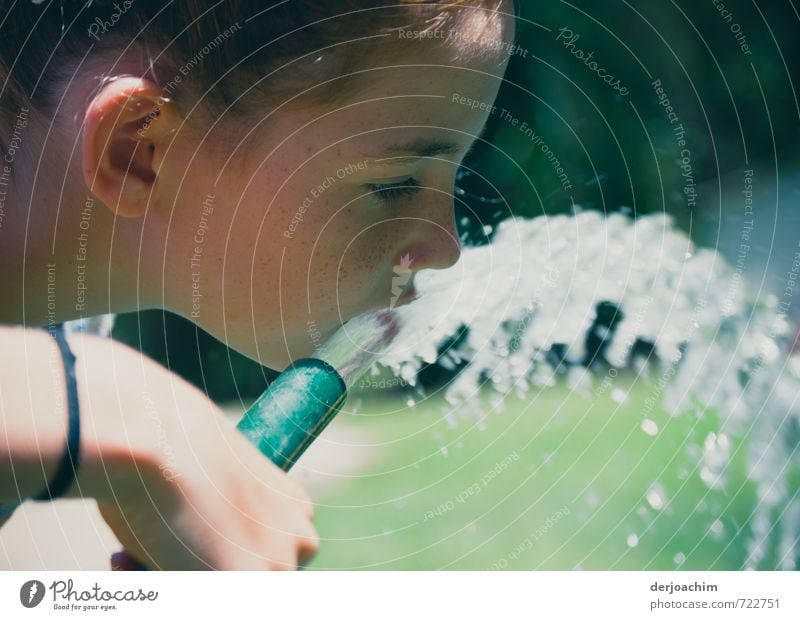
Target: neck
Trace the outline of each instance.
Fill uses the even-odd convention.
[[[149,282],[147,257],[139,257],[138,240],[143,233],[143,217],[135,220],[118,218],[86,189],[78,161],[65,161],[68,157],[52,157],[47,144],[40,146],[34,139],[39,132],[31,124],[21,133],[13,157],[9,149],[0,165],[0,199],[0,262],[3,272],[0,282],[0,323],[43,325],[110,312],[120,313],[152,306],[150,292],[146,287],[139,288],[136,282]],[[61,149],[61,153],[74,153],[71,149]],[[58,154],[57,144],[50,150]]]

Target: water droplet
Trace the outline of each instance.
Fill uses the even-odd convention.
[[[633,548],[637,546],[639,541],[639,537],[634,533],[632,533],[628,535],[627,539],[627,543],[628,547]]]
[[[683,564],[685,562],[686,558],[685,554],[682,552],[677,552],[673,558],[674,563],[679,566]]]
[[[656,423],[652,420],[648,418],[648,419],[643,420],[641,424],[641,428],[647,435],[651,436],[655,436],[658,432],[658,427]]]
[[[662,486],[656,483],[655,483],[648,492],[646,498],[651,507],[656,510],[661,510],[664,506],[666,502],[666,494]]]
[[[625,403],[628,399],[628,394],[623,389],[615,388],[611,393],[611,399],[620,404]]]
[[[447,457],[449,453],[447,446],[441,446],[440,449],[440,453],[445,457]]]

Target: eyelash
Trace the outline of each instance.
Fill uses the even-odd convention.
[[[366,186],[371,195],[382,202],[389,203],[416,194],[421,188],[419,182],[412,177],[398,183],[386,184],[369,184]]]

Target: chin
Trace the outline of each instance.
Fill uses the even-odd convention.
[[[308,357],[314,357],[317,351],[330,337],[336,331],[336,327],[328,329],[312,328],[308,334],[304,333],[291,340],[282,340],[278,342],[273,342],[259,347],[258,351],[254,353],[257,357],[260,353],[260,358],[251,356],[259,363],[272,369],[281,371],[288,367],[293,361]]]

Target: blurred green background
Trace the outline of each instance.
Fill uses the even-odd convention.
[[[369,440],[379,447],[354,476],[332,481],[331,491],[316,501],[316,520],[324,541],[310,569],[428,569],[671,570],[738,569],[745,563],[748,519],[756,496],[753,485],[744,478],[744,452],[737,452],[729,465],[725,487],[711,492],[699,477],[698,448],[716,425],[716,413],[702,410],[674,418],[656,409],[645,418],[659,429],[654,436],[643,431],[643,403],[652,388],[627,380],[618,381],[614,392],[590,399],[557,387],[525,401],[507,398],[500,412],[484,397],[485,429],[465,422],[451,429],[442,417],[443,401],[435,397],[409,409],[393,399],[371,394],[359,415],[344,413],[338,427],[350,430],[360,448]],[[777,559],[769,557],[766,563],[774,567]]]
[[[800,122],[794,85],[800,56],[799,18],[790,2],[583,2],[519,1],[518,46],[497,104],[538,132],[539,144],[495,113],[481,143],[465,166],[457,194],[458,220],[467,243],[487,243],[494,224],[513,215],[528,217],[590,209],[628,214],[667,213],[699,243],[725,249],[720,231],[731,212],[742,209],[737,186],[743,169],[756,168],[764,201],[771,201],[783,182],[796,186]],[[710,492],[698,475],[698,447],[718,425],[715,411],[671,418],[657,411],[649,415],[660,431],[654,436],[642,431],[642,404],[649,388],[621,386],[615,395],[587,400],[559,386],[525,402],[508,401],[502,414],[493,412],[487,395],[485,430],[467,421],[452,429],[444,422],[442,401],[434,395],[408,407],[411,392],[400,387],[362,389],[363,408],[336,421],[343,431],[379,447],[348,477],[335,481],[318,505],[317,522],[324,545],[312,568],[685,568],[741,569],[755,496],[745,477],[741,451],[734,451],[726,489]],[[214,399],[246,407],[266,386],[275,373],[241,356],[182,319],[159,310],[119,316],[113,336],[134,345],[204,389]],[[651,84],[659,79],[685,131],[686,145],[681,147]],[[574,51],[587,53],[628,90],[625,95],[607,85]],[[682,147],[690,150],[693,199],[688,201],[680,162]],[[448,377],[432,367],[423,374],[423,384],[432,390]],[[513,453],[519,456],[484,487],[481,478]],[[571,184],[567,189],[552,165],[555,156]],[[564,28],[571,32],[572,47],[557,38]]]

